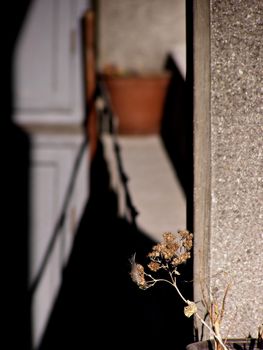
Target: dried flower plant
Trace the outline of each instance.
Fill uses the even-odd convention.
[[[206,292],[202,285],[204,284],[201,284],[202,299],[202,303],[204,306],[208,316],[209,316],[211,327],[215,333],[220,339],[221,337],[220,331],[225,309],[225,305],[228,293],[231,286],[231,282],[227,283],[225,288],[223,292],[223,296],[221,302],[218,298],[215,291],[212,291],[208,288],[206,289],[210,291]],[[222,350],[222,347],[219,341],[215,337],[215,350]],[[225,338],[224,343],[226,343],[226,339]]]
[[[184,308],[184,313],[186,317],[190,317],[193,315],[210,331],[214,338],[217,350],[221,349],[228,350],[220,334],[220,323],[222,319],[224,310],[224,302],[220,312],[219,311],[216,303],[212,303],[209,308],[212,327],[199,315],[196,303],[185,298],[177,286],[177,278],[180,274],[178,267],[182,264],[186,263],[191,256],[190,250],[191,251],[193,243],[193,234],[186,230],[180,230],[176,234],[169,232],[164,232],[162,241],[153,246],[152,250],[148,255],[150,261],[147,266],[150,273],[146,272],[144,266],[136,262],[134,254],[130,261],[131,263],[131,278],[138,286],[140,288],[144,290],[154,286],[158,282],[164,282],[169,284],[175,288],[180,297],[186,305]],[[158,272],[158,277],[161,271],[165,274],[165,278],[155,277],[153,275]]]

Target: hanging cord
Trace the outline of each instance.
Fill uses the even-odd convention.
[[[137,228],[136,218],[139,212],[134,205],[131,197],[128,185],[129,178],[126,173],[124,167],[121,152],[121,147],[119,143],[117,133],[118,127],[117,118],[114,113],[112,107],[111,100],[106,87],[102,79],[98,78],[98,82],[96,98],[95,104],[99,120],[98,119],[99,129],[99,136],[106,130],[111,135],[113,142],[113,147],[116,159],[118,171],[123,187],[124,188],[126,205],[129,212],[132,224]]]
[[[76,183],[76,179],[80,168],[81,163],[85,154],[87,146],[87,139],[85,138],[82,142],[80,146],[73,165],[71,172],[70,180],[66,191],[64,200],[62,208],[57,220],[50,240],[47,247],[39,268],[33,280],[30,284],[29,289],[30,302],[32,302],[33,295],[38,287],[41,280],[46,269],[51,255],[54,249],[57,239],[59,235],[63,234],[63,228],[65,224],[65,219],[66,221],[68,207],[74,191]]]

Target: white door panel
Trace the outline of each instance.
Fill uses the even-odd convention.
[[[21,32],[15,52],[14,69],[15,120],[19,123],[68,123],[72,124],[82,122],[84,117],[84,83],[81,38],[81,28],[80,23],[82,15],[87,8],[87,1],[81,0],[34,0],[30,7]]]

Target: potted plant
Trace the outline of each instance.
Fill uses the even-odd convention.
[[[256,339],[249,337],[246,339],[222,339],[220,328],[224,312],[225,306],[225,302],[230,285],[228,284],[225,290],[223,299],[221,305],[212,297],[207,298],[204,293],[203,301],[210,319],[209,323],[201,316],[198,310],[197,303],[186,299],[178,287],[177,282],[177,277],[181,274],[178,270],[180,265],[186,263],[191,256],[190,252],[192,248],[193,240],[193,234],[186,230],[182,230],[174,234],[170,232],[163,233],[163,241],[153,246],[152,250],[147,255],[149,262],[147,266],[147,271],[144,266],[137,262],[134,254],[130,261],[131,263],[131,270],[130,274],[133,281],[137,284],[139,288],[145,290],[153,286],[157,283],[167,283],[174,288],[184,304],[184,313],[186,317],[194,316],[208,331],[212,338],[205,341],[198,341],[187,346],[187,350],[227,350],[231,348],[247,350],[259,349],[263,349],[263,323],[258,330],[258,338]]]
[[[157,134],[160,132],[161,124],[167,91],[171,78],[171,74],[169,71],[151,72],[145,72],[132,70],[125,71],[115,66],[109,65],[102,70],[101,79],[106,87],[112,108],[117,120],[117,129],[119,134],[130,135],[142,135]]]

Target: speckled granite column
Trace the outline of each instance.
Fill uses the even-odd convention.
[[[195,251],[198,256],[195,260],[195,284],[199,283],[199,270],[203,271],[211,290],[220,300],[227,283],[232,283],[228,294],[222,326],[223,336],[234,337],[245,337],[251,334],[257,336],[257,328],[263,321],[263,97],[262,91],[263,83],[263,1],[251,0],[206,0],[202,2],[194,1],[196,37],[194,43],[195,52],[194,59],[196,80],[195,87],[195,104],[195,228],[196,232]],[[200,298],[200,289],[195,285],[195,292]]]

